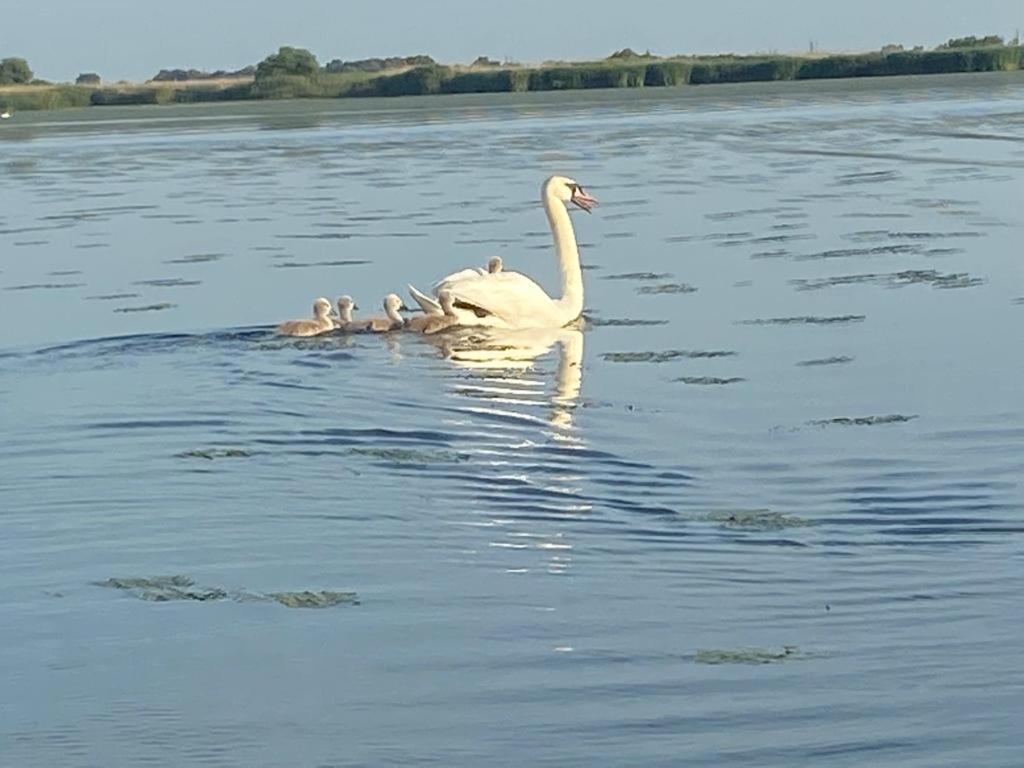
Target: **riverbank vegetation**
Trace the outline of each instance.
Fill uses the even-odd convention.
[[[233,72],[204,73],[197,70],[163,70],[145,84],[121,83],[98,87],[92,76],[76,85],[52,85],[33,80],[31,71],[24,59],[0,59],[0,106],[15,109],[44,109],[93,105],[159,104],[256,99],[383,97],[415,95],[574,90],[581,89],[659,87],[749,82],[1019,70],[1024,67],[1024,49],[1017,39],[1006,45],[998,35],[952,39],[931,50],[890,45],[875,53],[795,56],[776,55],[660,56],[623,49],[598,62],[549,62],[534,67],[480,57],[470,66],[445,66],[424,55],[347,62],[336,58],[323,67],[309,50],[285,46],[256,65]]]

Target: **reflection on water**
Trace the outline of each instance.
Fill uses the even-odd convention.
[[[628,765],[803,766],[876,764],[1017,766],[1022,668],[1018,662],[1024,521],[1019,329],[1024,282],[1020,260],[1024,73],[597,92],[180,106],[22,114],[0,129],[0,443],[0,672],[9,706],[0,719],[2,765],[312,765],[447,764]],[[275,337],[274,323],[307,311],[312,297],[350,294],[369,312],[385,294],[497,256],[551,288],[557,275],[536,188],[550,172],[571,173],[603,199],[599,212],[576,220],[587,290],[585,325],[556,331]]]

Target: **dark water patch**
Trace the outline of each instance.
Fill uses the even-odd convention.
[[[775,664],[807,658],[799,650],[798,646],[784,646],[780,649],[747,648],[727,650],[723,649],[706,649],[698,650],[694,658],[695,663],[710,665],[736,664],[745,665],[756,665]]]
[[[136,281],[132,284],[163,288],[178,287],[195,286],[200,285],[203,281],[195,280],[188,280],[181,278],[163,278],[159,279],[155,279]]]
[[[836,178],[836,182],[841,185],[850,185],[882,183],[901,180],[903,176],[899,171],[893,170],[881,171],[861,172],[841,175]]]
[[[637,319],[625,318],[612,318],[586,317],[587,324],[597,327],[631,327],[654,326],[668,324],[668,320]]]
[[[741,325],[780,325],[784,326],[795,325],[831,325],[857,323],[862,322],[866,319],[866,315],[857,315],[850,314],[834,316],[799,316],[755,319],[740,321]]]
[[[97,243],[86,243],[76,244],[73,248],[82,250],[89,249],[109,248],[110,244],[106,243]]]
[[[469,455],[443,450],[406,449],[394,448],[357,447],[349,449],[349,453],[379,460],[392,464],[453,464],[468,461]]]
[[[664,294],[687,294],[696,292],[699,289],[687,283],[664,283],[660,284],[637,287],[636,292],[639,294],[653,295]]]
[[[85,283],[36,283],[32,284],[25,284],[8,286],[3,289],[9,291],[42,290],[64,289],[81,287],[85,286]]]
[[[328,233],[306,234],[280,234],[273,236],[280,239],[299,239],[322,240],[335,240],[350,239],[355,236],[350,233],[339,233],[332,232]]]
[[[765,207],[763,208],[752,208],[734,211],[708,213],[704,215],[706,219],[714,221],[723,221],[738,218],[757,215],[782,213],[794,209],[782,207]]]
[[[788,234],[770,235],[739,239],[729,240],[723,240],[716,243],[716,247],[735,247],[747,245],[756,245],[777,244],[796,241],[816,239],[817,235],[810,233],[805,234]]]
[[[169,309],[176,308],[176,304],[169,302],[160,302],[152,304],[138,306],[120,307],[112,310],[117,313],[133,313],[144,312],[161,311]]]
[[[65,276],[78,275],[83,274],[82,270],[56,270],[54,271],[46,272],[47,276]]]
[[[176,264],[191,264],[212,262],[222,259],[228,255],[224,253],[198,253],[184,256],[179,258],[167,260],[163,263]]]
[[[1024,297],[1017,297],[1011,300],[1011,304],[1018,305],[1024,305]]]
[[[602,236],[606,239],[627,239],[637,237],[635,232],[624,231],[622,232],[612,232],[606,233]]]
[[[314,262],[283,262],[274,264],[273,268],[302,268],[325,267],[363,265],[373,263],[369,260],[361,259],[345,259],[341,260],[329,260]]]
[[[750,258],[755,259],[782,258],[792,256],[792,252],[784,249],[778,249],[774,250],[770,250],[754,252],[750,256]]]
[[[140,294],[136,293],[126,292],[124,293],[119,293],[98,295],[88,296],[84,298],[87,300],[117,300],[131,298],[137,298]]]
[[[269,246],[264,245],[260,246],[252,246],[249,250],[256,252],[278,252],[286,250],[283,246]]]
[[[972,277],[966,273],[943,274],[933,270],[906,270],[892,273],[870,273],[810,279],[793,279],[788,282],[801,291],[818,290],[838,286],[865,284],[872,284],[895,288],[918,284],[927,285],[940,289],[950,289],[974,287],[984,284],[984,279]]]
[[[964,231],[935,232],[927,231],[897,231],[884,229],[876,230],[861,230],[842,235],[843,239],[859,242],[875,242],[887,240],[922,240],[984,237],[986,233],[972,230]]]
[[[52,241],[46,240],[30,240],[28,241],[17,241],[12,244],[16,247],[25,247],[47,245]]]
[[[705,359],[735,356],[737,352],[724,350],[668,350],[662,351],[610,352],[601,354],[602,359],[608,362],[619,363],[662,363],[680,359]]]
[[[942,257],[964,253],[966,249],[954,247],[948,247],[946,248],[932,248],[921,251],[921,255],[928,257]]]
[[[805,360],[797,362],[796,365],[806,367],[822,366],[846,364],[853,362],[855,358],[851,356],[833,356],[831,357]]]
[[[629,273],[622,273],[603,276],[601,279],[608,280],[632,280],[641,281],[666,279],[672,277],[671,273],[637,272],[631,272]]]
[[[915,244],[889,244],[871,247],[857,248],[832,249],[808,254],[802,254],[795,257],[799,260],[819,260],[839,258],[847,258],[863,256],[892,255],[914,254],[919,253],[923,250],[923,246]]]
[[[904,219],[913,217],[911,213],[893,212],[847,212],[839,214],[839,218],[860,219]]]
[[[890,414],[886,415],[857,417],[839,417],[827,419],[811,420],[805,423],[811,426],[870,426],[901,423],[905,423],[918,418],[917,415]]]
[[[746,379],[741,377],[732,377],[724,378],[705,376],[696,377],[688,376],[674,379],[672,380],[690,385],[706,386],[727,385],[746,381]]]
[[[206,449],[194,449],[180,453],[174,455],[177,458],[197,458],[207,460],[211,460],[223,458],[246,458],[251,457],[253,453],[244,449],[234,448],[210,448]]]

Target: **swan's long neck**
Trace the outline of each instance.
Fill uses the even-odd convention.
[[[552,232],[561,278],[562,296],[555,301],[564,317],[563,324],[569,323],[581,314],[583,307],[583,291],[582,274],[577,243],[573,227],[566,207],[559,199],[549,192],[545,192],[543,203]]]
[[[404,323],[404,320],[400,313],[398,308],[389,304],[385,304],[385,313],[389,320],[398,323]]]

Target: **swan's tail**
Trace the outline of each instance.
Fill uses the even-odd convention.
[[[438,301],[432,297],[423,293],[410,284],[408,287],[410,294],[415,301],[427,314],[436,315],[443,315],[444,311]]]

